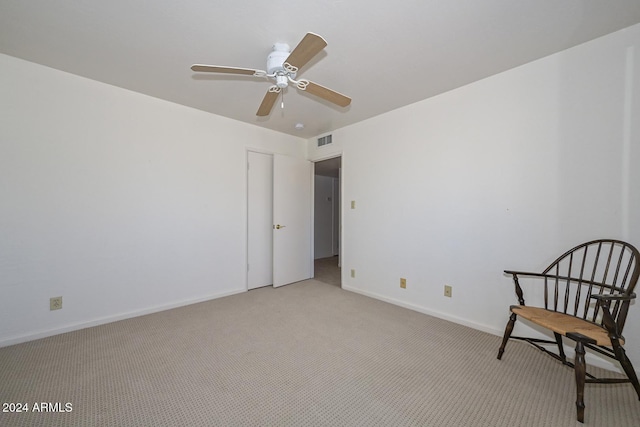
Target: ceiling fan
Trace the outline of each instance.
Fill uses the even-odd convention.
[[[290,53],[290,46],[284,43],[275,43],[272,51],[267,58],[267,71],[243,68],[197,64],[192,65],[191,69],[196,72],[202,72],[232,74],[244,75],[258,77],[264,77],[276,82],[267,91],[257,112],[257,116],[268,116],[280,93],[291,83],[298,89],[307,92],[341,107],[347,107],[351,102],[351,98],[335,91],[305,79],[296,80],[296,75],[299,69],[309,62],[313,57],[323,50],[327,43],[322,37],[313,33],[307,33],[297,46]]]

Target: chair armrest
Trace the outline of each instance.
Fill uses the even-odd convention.
[[[515,291],[518,301],[521,306],[525,306],[525,302],[522,289],[519,283],[518,275],[529,276],[542,276],[538,273],[522,272],[509,270],[505,270],[504,273],[512,275],[515,287]]]
[[[578,282],[584,285],[593,285],[602,287],[621,292],[622,290],[611,285],[605,284],[595,281],[588,280],[588,279],[572,277],[568,276],[551,274],[529,272],[525,272],[508,270],[504,270],[504,273],[512,275],[515,281],[518,277],[518,275],[523,276],[527,276],[531,277],[548,279],[558,281],[569,281]]]
[[[531,272],[516,271],[510,270],[504,270],[504,273],[516,276],[518,275],[523,276],[543,277],[545,276],[544,274]]]
[[[636,295],[637,294],[633,293],[629,295],[623,295],[601,294],[591,295],[591,297],[600,301],[620,301],[631,300],[636,298]]]
[[[629,295],[621,295],[603,294],[591,295],[591,298],[596,299],[602,310],[603,315],[602,324],[608,332],[612,340],[616,340],[621,338],[621,328],[618,323],[613,317],[610,311],[610,302],[615,301],[629,301],[636,298],[635,292]]]

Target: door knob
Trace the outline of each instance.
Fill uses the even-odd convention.
[[[283,225],[278,224],[273,227],[276,229],[280,229],[286,227]]]

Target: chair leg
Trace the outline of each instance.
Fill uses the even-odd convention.
[[[585,407],[584,400],[584,392],[586,371],[585,354],[583,342],[577,341],[575,350],[576,354],[575,361],[575,374],[577,394],[576,406],[577,408],[577,420],[582,423],[584,422],[584,411]]]
[[[502,343],[498,353],[497,358],[499,360],[501,359],[505,349],[507,343],[512,333],[516,319],[516,314],[512,313],[508,322],[506,326],[504,335]]]
[[[567,365],[566,355],[565,354],[563,346],[562,337],[559,333],[554,332],[554,334],[559,351],[559,355],[563,364]]]
[[[617,359],[622,366],[627,376],[631,382],[640,400],[640,384],[637,377],[635,370],[631,362],[627,357],[624,348],[622,347],[617,339],[612,339],[613,349]]]

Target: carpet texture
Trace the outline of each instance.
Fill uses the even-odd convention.
[[[318,280],[324,283],[331,284],[337,286],[341,286],[341,270],[338,266],[338,259],[337,255],[332,257],[316,259],[314,262],[314,279]]]
[[[343,290],[334,285],[311,280],[279,288],[266,287],[223,298],[51,337],[0,349],[0,402],[71,402],[73,412],[0,414],[0,426],[441,426],[505,427],[522,426],[575,426],[575,389],[573,372],[525,343],[511,341],[501,362],[496,359],[498,337]],[[640,403],[629,384],[586,386],[586,426],[640,426]]]

